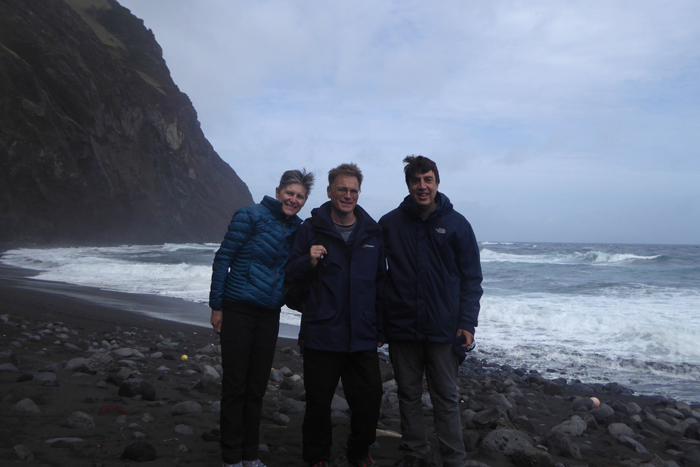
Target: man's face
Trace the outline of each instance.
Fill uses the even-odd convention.
[[[432,212],[436,206],[435,197],[438,190],[438,185],[435,179],[434,173],[432,170],[426,173],[417,173],[409,179],[408,187],[410,196],[419,212],[428,213]]]
[[[359,184],[356,177],[348,174],[339,174],[335,179],[332,186],[327,188],[327,192],[328,196],[331,201],[331,209],[340,215],[346,215],[353,212],[359,197]]]

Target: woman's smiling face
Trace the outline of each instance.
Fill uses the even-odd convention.
[[[282,208],[285,215],[289,217],[293,216],[298,213],[305,204],[307,191],[303,185],[299,183],[293,183],[280,189],[276,189],[276,199],[282,203]]]

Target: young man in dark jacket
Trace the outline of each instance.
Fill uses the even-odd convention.
[[[286,268],[286,283],[308,282],[310,290],[304,302],[299,343],[303,353],[306,408],[303,426],[303,458],[311,466],[327,467],[330,460],[332,439],[331,404],[338,382],[342,378],[344,392],[351,411],[351,432],[346,446],[349,465],[367,467],[375,465],[369,453],[369,447],[375,440],[382,390],[377,349],[384,342],[379,297],[385,280],[386,268],[381,228],[357,203],[362,179],[361,170],[354,164],[342,164],[329,172],[328,202],[312,211],[312,217],[306,220],[298,230]]]
[[[405,177],[409,193],[399,207],[382,217],[378,223],[382,226],[388,266],[384,303],[385,332],[397,384],[401,419],[402,444],[408,454],[399,462],[398,467],[418,467],[430,464],[431,454],[425,431],[422,403],[423,375],[427,378],[434,414],[434,423],[444,467],[465,466],[466,460],[459,410],[459,395],[456,384],[461,348],[472,344],[480,306],[482,276],[477,242],[469,222],[455,210],[447,197],[438,191],[439,173],[435,162],[423,156],[405,157]]]

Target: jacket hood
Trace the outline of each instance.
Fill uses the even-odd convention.
[[[435,197],[436,205],[436,209],[429,215],[427,219],[440,217],[453,211],[453,206],[448,197],[440,192],[437,192]],[[399,207],[403,211],[409,215],[416,218],[421,219],[421,216],[416,208],[410,195],[407,195],[402,202]]]
[[[295,224],[301,224],[301,218],[295,214],[294,216],[288,217],[284,214],[282,207],[282,203],[276,199],[266,194],[260,204],[264,206],[278,219],[282,222],[286,223]]]

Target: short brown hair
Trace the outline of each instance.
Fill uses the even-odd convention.
[[[435,175],[435,180],[438,185],[440,183],[439,172],[436,163],[430,159],[421,155],[416,156],[414,155],[404,157],[403,163],[407,164],[404,168],[406,184],[410,186],[410,180],[417,174],[424,174],[432,171]]]
[[[362,187],[361,186],[363,178],[362,173],[358,166],[354,163],[344,163],[334,168],[329,171],[328,176],[329,186],[332,186],[334,182],[338,175],[344,174],[356,177],[358,181],[358,186]]]

